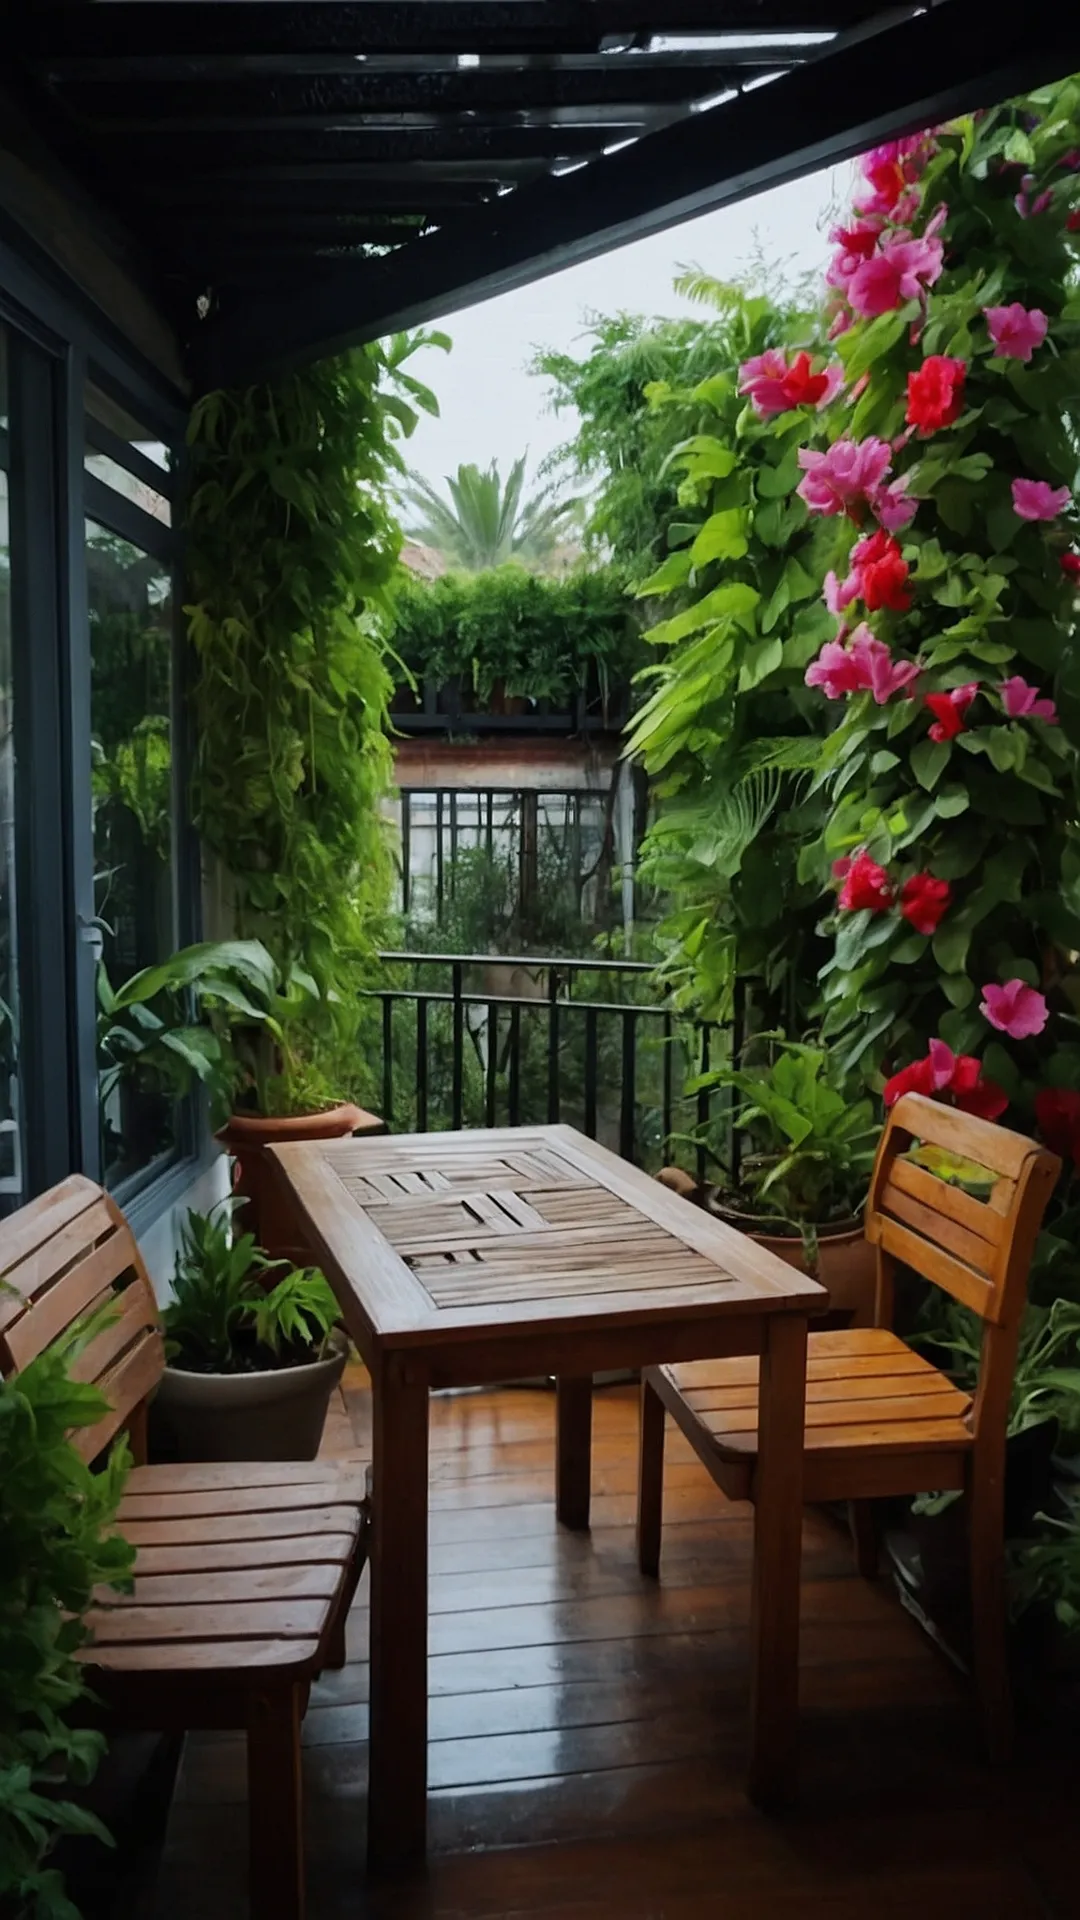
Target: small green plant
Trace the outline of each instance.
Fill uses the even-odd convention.
[[[173,1279],[173,1297],[163,1311],[168,1362],[184,1372],[235,1373],[273,1370],[323,1358],[329,1336],[340,1317],[336,1300],[323,1275],[317,1269],[290,1269],[286,1262],[270,1260],[251,1234],[235,1235],[231,1224],[235,1202],[228,1200],[206,1215],[190,1210],[181,1228]],[[282,1275],[271,1287],[267,1281],[275,1272]]]
[[[64,1833],[110,1838],[90,1812],[66,1797],[66,1788],[83,1786],[92,1778],[105,1742],[99,1733],[70,1723],[87,1690],[85,1671],[75,1656],[88,1637],[84,1619],[96,1587],[127,1584],[135,1553],[112,1529],[130,1459],[125,1446],[115,1446],[102,1470],[92,1473],[69,1440],[70,1430],[92,1426],[108,1409],[99,1389],[72,1379],[69,1369],[114,1316],[107,1310],[81,1322],[11,1379],[0,1381],[0,1911],[39,1920],[79,1920],[49,1854]]]
[[[1066,1511],[1064,1517],[1042,1514],[1035,1516],[1047,1530],[1033,1540],[1015,1544],[1011,1553],[1011,1610],[1016,1616],[1037,1604],[1051,1607],[1056,1618],[1069,1634],[1080,1633],[1080,1492],[1062,1498]]]
[[[725,1066],[700,1077],[688,1090],[730,1087],[743,1098],[734,1115],[734,1126],[746,1136],[747,1146],[739,1167],[738,1195],[756,1214],[800,1230],[812,1250],[814,1228],[856,1216],[863,1203],[879,1133],[869,1099],[851,1099],[827,1051],[772,1035],[758,1035],[750,1046],[768,1045],[773,1056],[757,1065]],[[725,1164],[707,1136],[705,1143],[713,1158]]]
[[[335,1031],[343,1003],[333,989],[322,992],[312,975],[297,964],[281,970],[260,940],[233,940],[191,945],[113,989],[104,966],[98,969],[98,1054],[103,1066],[100,1095],[104,1101],[125,1075],[178,1099],[200,1083],[209,1095],[213,1122],[220,1125],[232,1110],[277,1115],[322,1110],[340,1096],[320,1064]]]

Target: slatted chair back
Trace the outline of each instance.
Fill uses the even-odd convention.
[[[1057,1157],[1036,1142],[983,1119],[962,1113],[921,1095],[909,1094],[899,1099],[889,1115],[878,1150],[866,1211],[866,1235],[878,1250],[877,1325],[891,1325],[893,1278],[899,1264],[910,1268],[976,1313],[984,1323],[979,1382],[971,1421],[977,1438],[985,1421],[999,1428],[1002,1443],[1030,1264],[1044,1211],[1061,1168]],[[996,1176],[984,1200],[904,1157],[916,1140],[972,1162]]]
[[[117,1317],[84,1349],[70,1369],[75,1378],[98,1385],[109,1402],[109,1411],[92,1427],[75,1431],[71,1440],[85,1460],[93,1460],[121,1429],[127,1429],[137,1461],[145,1456],[145,1411],[147,1398],[161,1377],[165,1362],[156,1298],[131,1230],[112,1198],[87,1178],[75,1174],[0,1223],[0,1371],[5,1375],[20,1371],[82,1317],[114,1299]]]

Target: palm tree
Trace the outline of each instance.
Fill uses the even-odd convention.
[[[450,565],[479,572],[514,558],[539,568],[552,556],[567,518],[575,512],[576,501],[552,502],[548,489],[524,498],[526,455],[514,462],[504,486],[496,460],[483,472],[474,464],[459,465],[456,476],[445,477],[451,500],[447,501],[418,474],[410,473],[410,487],[403,492],[403,504],[420,518],[406,529],[409,537],[440,552]]]

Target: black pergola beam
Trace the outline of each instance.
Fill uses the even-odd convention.
[[[168,5],[76,4],[26,6],[18,24],[22,55],[40,62],[147,56],[199,60],[217,55],[250,59],[274,55],[419,52],[532,54],[597,51],[605,43],[669,34],[835,31],[854,25],[875,11],[874,0],[671,0],[666,6],[644,0],[391,0],[248,0],[242,7],[222,0],[174,0]]]
[[[858,153],[878,142],[1052,81],[1080,67],[1080,9],[1040,0],[987,17],[985,0],[946,0],[931,11],[844,46],[776,80],[773,85],[667,127],[579,171],[527,186],[394,256],[339,270],[263,303],[236,302],[205,323],[192,342],[199,376],[204,385],[242,383],[286,365],[435,318]]]
[[[228,183],[257,179],[340,177],[347,166],[476,159],[497,162],[549,157],[553,145],[552,123],[521,124],[506,116],[503,120],[447,119],[416,126],[374,126],[366,119],[347,128],[299,133],[236,128],[218,134],[201,129],[196,153],[186,136],[154,130],[138,135],[139,179],[172,183],[181,170],[188,179]],[[601,127],[560,122],[556,138],[559,151],[568,155],[591,153],[607,141],[636,134],[648,119],[626,116]],[[96,151],[104,164],[124,168],[130,165],[131,136],[121,130],[96,140]]]
[[[197,87],[183,81],[161,80],[134,86],[124,80],[78,83],[61,87],[56,96],[61,107],[91,130],[98,126],[182,129],[197,133],[205,122],[242,128],[247,120],[331,128],[343,116],[477,113],[503,111],[516,114],[564,108],[669,107],[682,110],[690,101],[717,93],[771,69],[765,62],[754,69],[735,69],[696,53],[617,55],[599,67],[580,70],[544,65],[385,71],[360,68],[350,74],[257,76],[245,74],[227,80],[205,79]]]

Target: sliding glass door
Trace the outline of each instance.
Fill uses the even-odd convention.
[[[11,571],[10,447],[7,339],[0,324],[0,1215],[12,1210],[24,1197],[24,1164],[19,1054],[19,999],[17,969],[14,700]]]

